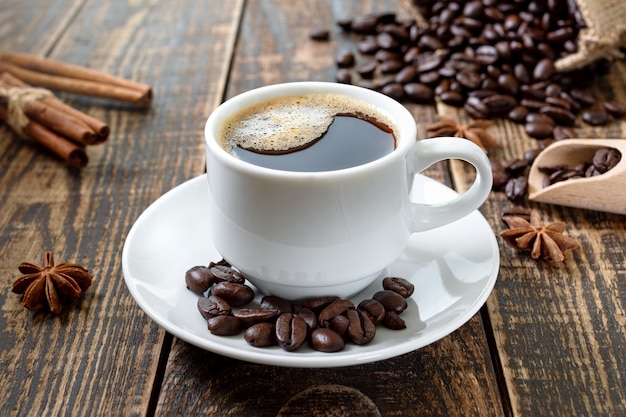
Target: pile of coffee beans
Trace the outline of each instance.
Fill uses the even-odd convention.
[[[294,351],[306,344],[315,350],[323,352],[336,352],[342,350],[348,342],[363,346],[374,339],[378,324],[396,331],[407,327],[400,315],[407,307],[407,299],[413,294],[414,286],[405,278],[389,277],[383,279],[383,289],[356,305],[352,301],[335,296],[317,297],[297,303],[274,296],[264,296],[258,306],[251,306],[256,294],[238,270],[223,260],[216,263],[211,262],[208,266],[195,266],[186,271],[185,280],[187,288],[198,295],[197,307],[200,313],[207,321],[208,330],[214,335],[231,336],[243,333],[245,341],[255,347],[279,346],[287,351]]]
[[[565,73],[556,71],[555,62],[563,56],[576,52],[578,32],[586,26],[574,0],[527,1],[479,0],[464,2],[449,0],[414,0],[413,4],[427,22],[427,27],[420,27],[414,20],[398,21],[394,13],[361,16],[336,22],[344,31],[358,35],[356,51],[340,52],[336,58],[336,80],[377,90],[397,99],[423,103],[433,103],[435,96],[448,105],[464,108],[469,116],[476,119],[503,118],[522,124],[530,137],[538,139],[575,137],[574,125],[580,112],[584,122],[591,125],[601,125],[626,114],[626,106],[617,102],[599,103],[586,89],[597,77],[610,69],[611,62],[602,59],[587,67]],[[564,128],[555,133],[555,127]]]
[[[591,161],[581,163],[573,168],[566,166],[547,166],[539,167],[539,171],[547,175],[544,179],[543,186],[546,187],[555,183],[571,179],[592,177],[603,174],[616,166],[621,159],[621,152],[615,148],[605,147],[601,147],[596,150]]]

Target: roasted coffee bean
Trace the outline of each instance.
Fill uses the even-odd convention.
[[[332,319],[336,316],[344,314],[347,310],[355,308],[354,304],[349,300],[340,299],[335,301],[334,301],[327,306],[319,313],[318,318],[318,324],[322,327],[327,327]]]
[[[524,127],[525,131],[530,137],[538,139],[543,139],[552,136],[553,129],[553,125],[549,123],[543,122],[527,122]]]
[[[507,117],[512,121],[516,123],[522,123],[525,121],[526,117],[530,110],[526,107],[521,105],[519,105],[515,107],[508,113]]]
[[[390,33],[386,32],[381,32],[383,33],[379,33],[376,37],[376,41],[379,47],[385,49],[395,49],[399,47],[399,43]]]
[[[276,339],[279,345],[286,351],[296,351],[306,340],[308,329],[307,325],[303,318],[293,313],[287,313],[282,315],[277,319],[275,328],[276,332]]]
[[[318,326],[317,317],[313,311],[311,309],[307,308],[301,308],[298,312],[297,314],[302,317],[305,321],[310,331],[311,330],[316,329]]]
[[[316,28],[314,28],[309,34],[309,38],[313,40],[320,41],[328,41],[330,37],[330,31],[326,29]]]
[[[379,302],[375,300],[371,299],[366,299],[361,301],[357,307],[357,309],[362,311],[368,314],[372,320],[376,325],[381,323],[384,317],[385,313],[385,309],[383,305]]]
[[[407,298],[413,294],[414,290],[414,285],[409,281],[403,278],[397,277],[387,277],[383,279],[382,284],[384,289],[394,291],[401,295],[402,297]]]
[[[372,37],[373,38],[366,38],[358,43],[357,45],[357,49],[361,54],[368,55],[373,55],[380,49],[377,42],[376,43],[376,39]]]
[[[204,318],[208,320],[209,318],[221,315],[230,315],[232,310],[231,306],[228,302],[221,298],[213,295],[208,296],[210,297],[199,297],[197,303],[197,307],[199,311]]]
[[[241,284],[225,281],[212,285],[210,294],[216,296],[220,297],[228,302],[232,307],[239,307],[250,303],[255,297],[254,291],[248,286],[244,284]]]
[[[419,104],[425,104],[432,103],[434,99],[434,93],[433,89],[422,83],[409,83],[404,85],[404,94],[412,101]]]
[[[281,314],[288,313],[292,313],[296,310],[294,304],[290,301],[277,296],[267,295],[262,297],[260,307],[271,310],[277,310]]]
[[[519,176],[521,177],[510,178],[505,187],[505,194],[507,198],[511,201],[519,201],[523,199],[526,195],[528,186],[527,178],[524,176]]]
[[[211,273],[209,268],[204,266],[195,266],[186,271],[185,276],[185,280],[187,288],[193,292],[197,294],[201,294],[208,290],[214,281],[214,277]]]
[[[490,96],[483,99],[482,102],[489,108],[490,114],[494,117],[504,116],[505,115],[518,104],[517,100],[513,96],[504,94],[496,94],[491,96]]]
[[[490,114],[490,110],[482,101],[479,97],[473,96],[469,96],[463,106],[469,116],[475,119],[485,119],[489,118]]]
[[[505,165],[505,169],[509,176],[518,176],[522,174],[529,165],[529,160],[521,158],[511,158]]]
[[[374,339],[376,332],[376,325],[368,314],[360,310],[348,310],[346,315],[349,321],[349,324],[347,330],[347,338],[357,345],[363,345],[369,343]]]
[[[345,342],[343,338],[331,329],[323,328],[319,328],[312,331],[309,344],[312,349],[322,352],[326,352],[328,353],[340,351],[345,348]]]
[[[355,69],[358,74],[363,78],[367,79],[371,79],[372,78],[377,67],[377,66],[376,62],[372,60],[371,60],[360,62]]]
[[[552,60],[548,58],[544,58],[539,61],[536,65],[533,71],[533,79],[536,80],[541,81],[550,79],[554,74],[556,70],[554,64]]]
[[[513,75],[509,74],[503,74],[498,77],[497,82],[501,90],[509,94],[514,96],[518,94],[520,88],[519,83]]]
[[[245,329],[246,328],[258,323],[263,322],[267,322],[279,316],[280,315],[277,310],[273,310],[261,308],[240,308],[242,309],[237,309],[232,312],[232,315],[240,319],[240,320]]]
[[[542,152],[542,149],[538,148],[534,149],[533,149],[525,151],[523,156],[525,160],[531,163],[535,160],[538,155]]]
[[[545,106],[540,109],[540,112],[549,116],[558,124],[565,126],[573,126],[575,122],[575,115],[570,111],[559,107],[551,106]]]
[[[349,325],[349,320],[347,316],[343,315],[337,315],[330,320],[327,325],[322,327],[327,327],[331,329],[343,337],[346,333],[348,329]]]
[[[480,64],[485,65],[490,65],[495,63],[500,57],[498,51],[496,47],[491,45],[480,45],[476,50],[476,59]]]
[[[407,307],[407,301],[401,295],[394,291],[388,290],[383,290],[375,293],[371,298],[380,302],[384,307],[386,312],[393,311],[399,314],[403,312]]]
[[[626,114],[626,105],[617,101],[607,101],[603,103],[604,109],[613,117],[617,119],[622,119]]]
[[[341,68],[347,68],[352,67],[355,63],[355,59],[354,55],[350,52],[343,52],[338,54],[335,60],[337,66]]]
[[[388,311],[385,316],[381,324],[386,328],[393,330],[401,330],[406,328],[406,324],[404,320],[399,316],[397,312],[393,311]]]
[[[306,300],[302,303],[302,307],[310,309],[318,314],[326,307],[335,301],[340,300],[340,297],[334,296],[324,296],[320,297],[311,298]]]
[[[531,123],[535,122],[544,123],[548,124],[552,126],[556,124],[554,121],[551,117],[546,114],[542,113],[537,113],[531,112],[533,113],[528,113],[526,117],[526,121],[527,123]]]
[[[350,26],[350,30],[356,33],[363,34],[370,34],[375,33],[375,29],[378,23],[378,19],[372,15],[366,15],[364,16],[360,16],[353,19]]]
[[[404,95],[404,88],[402,84],[396,83],[390,83],[381,88],[381,92],[386,95],[395,99],[401,99]]]
[[[399,72],[404,67],[404,63],[400,60],[399,59],[395,59],[393,60],[387,60],[381,63],[379,67],[382,74],[393,74]]]
[[[402,68],[395,76],[394,80],[398,83],[402,84],[406,84],[411,82],[414,81],[417,75],[417,71],[414,67],[410,66],[405,66],[407,67]]]
[[[453,106],[457,107],[462,106],[465,100],[462,94],[458,92],[454,91],[445,91],[440,94],[440,98],[443,103]]]
[[[555,126],[553,129],[553,136],[555,140],[560,140],[572,138],[576,138],[577,134],[574,128],[570,127],[560,126]]]
[[[241,284],[245,284],[245,279],[241,273],[229,266],[219,265],[214,266],[210,267],[210,271],[213,276],[216,283],[224,281],[236,283]]]
[[[481,77],[477,72],[473,71],[462,71],[456,74],[456,80],[463,86],[468,89],[475,89],[480,86],[482,81]]]
[[[240,320],[236,317],[228,315],[221,315],[212,317],[207,320],[207,327],[210,332],[215,335],[224,336],[232,336],[241,333],[244,329],[243,325]]]
[[[246,329],[244,333],[244,340],[249,344],[255,347],[266,347],[278,345],[277,344],[275,329],[275,323],[265,322],[263,323],[258,323]]]
[[[352,75],[350,71],[346,69],[341,69],[336,72],[335,77],[335,81],[339,83],[348,84],[352,84]]]
[[[618,164],[621,159],[621,154],[618,149],[612,148],[599,148],[594,154],[592,161],[593,165],[600,173],[604,173],[613,168]]]
[[[505,169],[503,164],[498,160],[494,158],[490,158],[491,167],[493,180],[492,187],[493,190],[500,190],[504,188],[509,179],[509,176]]]
[[[592,106],[596,101],[595,97],[591,94],[581,89],[573,88],[569,93],[571,97],[579,103],[583,108]]]
[[[605,110],[599,109],[587,109],[582,112],[582,120],[586,123],[593,126],[602,126],[608,123],[609,119],[609,115]]]

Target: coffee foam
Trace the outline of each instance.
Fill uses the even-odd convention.
[[[333,121],[334,117],[339,114],[365,115],[389,126],[393,126],[389,120],[380,114],[373,105],[342,94],[319,93],[302,95],[278,97],[246,107],[225,120],[221,127],[220,137],[222,147],[229,151],[235,146],[256,152],[280,154],[304,148],[324,135]]]

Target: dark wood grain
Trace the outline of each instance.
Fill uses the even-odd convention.
[[[0,267],[4,289],[0,295],[1,358],[0,399],[3,411],[15,415],[145,415],[148,410],[165,333],[136,306],[124,283],[121,268],[121,254],[126,234],[140,213],[166,190],[204,172],[203,125],[207,115],[223,96],[229,59],[235,41],[241,2],[177,2],[174,8],[167,2],[88,2],[84,3],[73,19],[53,22],[57,12],[46,13],[25,3],[12,13],[20,34],[30,41],[15,45],[9,37],[2,38],[0,49],[17,49],[44,54],[46,49],[32,43],[36,38],[21,21],[31,21],[45,33],[59,35],[49,56],[152,84],[155,88],[155,102],[149,111],[138,112],[117,103],[67,96],[67,101],[109,123],[112,133],[107,143],[88,149],[90,164],[81,171],[66,168],[65,164],[37,147],[20,140],[4,126],[1,131],[0,214]],[[18,296],[9,290],[12,281],[18,277],[17,265],[24,260],[39,263],[44,250],[54,251],[57,262],[78,262],[90,270],[95,282],[79,302],[58,317],[43,313],[31,314],[20,305]],[[49,10],[71,9],[72,4],[48,2]]]
[[[503,210],[520,205],[539,212],[542,222],[563,221],[567,224],[566,233],[581,243],[581,248],[567,254],[565,262],[554,264],[532,259],[527,252],[518,252],[499,239],[502,265],[495,289],[487,304],[505,384],[514,415],[527,416],[547,415],[554,416],[611,416],[626,415],[626,284],[624,279],[626,275],[626,223],[622,215],[530,202],[512,203],[500,192],[494,192],[481,209],[497,235],[507,227],[500,219]],[[504,162],[523,155],[524,151],[537,147],[536,141],[524,134],[522,126],[500,120],[490,130],[503,146],[489,155]],[[616,62],[609,74],[598,79],[592,92],[600,103],[605,100],[616,100],[626,104],[626,67],[623,62]],[[579,119],[577,125],[578,137],[626,138],[626,121],[616,121],[601,127],[589,127]],[[458,189],[466,189],[473,174],[466,164],[454,163],[452,172]],[[455,109],[440,105],[439,112],[462,117]],[[625,191],[616,189],[617,194]]]

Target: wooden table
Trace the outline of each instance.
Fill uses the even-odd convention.
[[[204,172],[203,125],[210,112],[224,99],[258,86],[292,80],[335,80],[334,53],[354,43],[334,25],[338,19],[385,11],[407,12],[394,1],[275,1],[41,0],[0,5],[0,49],[30,52],[94,68],[153,85],[156,99],[148,112],[107,101],[61,94],[68,103],[109,123],[113,133],[107,143],[89,149],[89,166],[75,171],[35,145],[19,140],[6,126],[0,128],[0,265],[2,288],[0,295],[0,416],[61,415],[73,416],[190,415],[275,416],[334,409],[337,416],[377,408],[381,415],[452,416],[626,416],[626,224],[624,216],[564,207],[527,203],[546,220],[567,222],[567,233],[583,245],[559,264],[536,261],[505,246],[499,236],[501,267],[496,287],[482,310],[452,334],[422,349],[388,360],[346,368],[314,369],[283,368],[242,362],[199,349],[168,334],[144,314],[129,293],[122,275],[121,254],[127,233],[140,214],[163,193]],[[59,316],[27,312],[11,289],[20,261],[40,262],[44,250],[52,250],[58,262],[76,262],[88,268],[96,280],[85,296]],[[505,161],[532,146],[520,127],[499,122],[495,129],[504,146],[499,155]],[[598,95],[626,102],[626,66],[620,61],[598,87]],[[512,205],[503,194],[494,192],[481,210],[497,236],[506,226],[500,221],[501,210]],[[439,165],[428,174],[462,191],[471,176],[463,167]],[[439,112],[452,111],[442,107],[410,105],[421,135]],[[626,121],[586,132],[605,137],[626,137]],[[311,42],[307,36],[313,27],[331,28],[330,43]],[[288,401],[300,393],[304,402]]]

